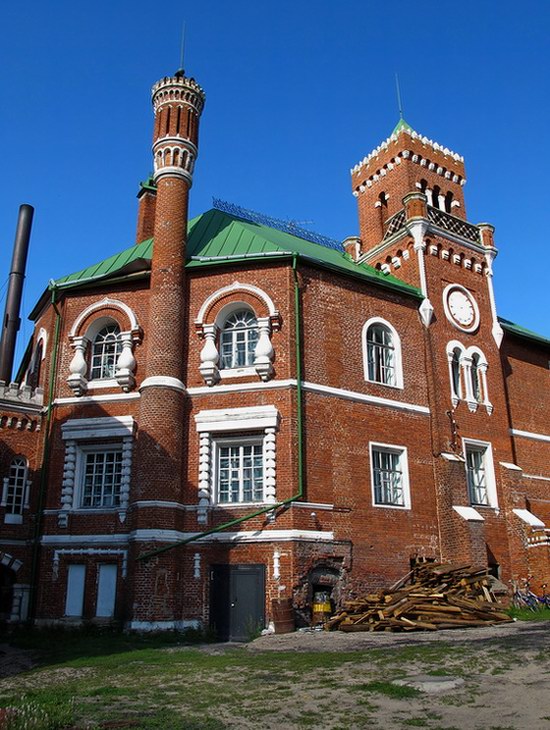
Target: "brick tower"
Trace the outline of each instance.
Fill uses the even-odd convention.
[[[185,267],[189,193],[198,147],[199,120],[204,104],[204,92],[193,78],[187,78],[182,69],[171,77],[165,77],[152,87],[152,100],[155,116],[153,139],[154,174],[153,181],[157,189],[154,225],[154,249],[151,265],[149,320],[146,336],[147,354],[144,379],[140,389],[139,427],[135,479],[135,500],[140,502],[133,511],[133,529],[147,529],[153,526],[174,530],[176,509],[163,510],[159,503],[181,503],[185,420],[184,352],[186,309]],[[176,608],[174,600],[156,602],[154,598],[159,581],[158,570],[162,572],[161,583],[174,589],[170,555],[162,562],[138,563],[135,577],[141,598],[133,600],[134,621],[173,621]],[[152,546],[146,543],[139,543],[136,554],[144,553]],[[176,590],[170,590],[170,595],[174,597]]]

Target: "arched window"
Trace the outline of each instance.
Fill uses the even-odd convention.
[[[257,319],[252,311],[245,309],[241,309],[230,314],[224,323],[220,338],[221,360],[221,369],[231,369],[252,366],[255,358],[255,350],[259,335]]]
[[[459,348],[455,348],[452,352],[451,363],[451,369],[452,387],[453,393],[459,400],[461,397],[461,381],[460,374],[461,368],[460,361],[461,355],[461,351]]]
[[[34,391],[40,384],[41,368],[43,356],[43,341],[40,339],[35,349],[29,368],[26,381],[27,383]]]
[[[113,323],[107,325],[100,330],[93,341],[92,345],[90,375],[90,380],[99,379],[109,379],[114,377],[116,364],[119,355],[122,349],[122,344],[120,336],[120,329],[117,323]]]
[[[446,195],[445,196],[445,208],[446,212],[451,213],[452,211],[452,207],[453,195],[452,191],[448,191]]]
[[[23,512],[23,507],[26,506],[27,472],[28,472],[26,460],[22,457],[15,457],[12,461],[10,467],[8,477],[4,479],[3,501],[7,515],[21,515]]]
[[[481,403],[483,399],[482,392],[481,378],[480,367],[480,356],[477,352],[472,355],[471,375],[472,389],[472,393],[476,402]]]
[[[433,187],[432,194],[432,203],[433,207],[440,208],[441,208],[439,197],[440,197],[441,191],[440,187],[436,185],[436,186]]]
[[[378,320],[371,320],[365,324],[364,334],[365,377],[368,381],[396,387],[402,387],[402,380],[400,346],[399,338],[392,326],[388,323]]]

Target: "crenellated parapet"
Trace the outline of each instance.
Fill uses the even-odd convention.
[[[37,410],[41,409],[44,399],[43,389],[38,387],[34,389],[29,385],[24,384],[22,385],[16,382],[6,383],[0,380],[0,407],[5,408],[10,408],[14,410],[18,410],[22,408],[28,409],[30,407]]]

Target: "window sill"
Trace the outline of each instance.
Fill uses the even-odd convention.
[[[123,509],[119,505],[114,507],[77,507],[70,510],[73,514],[78,514],[101,513],[115,513]]]
[[[212,505],[213,509],[240,508],[256,508],[260,509],[272,506],[274,509],[278,502],[268,503],[270,502],[261,501],[263,502],[250,502],[234,503],[236,502],[223,503],[219,502]]]
[[[115,378],[110,378],[108,379],[97,379],[88,381],[87,390],[101,389],[112,388],[119,388],[120,386]]]
[[[23,515],[19,514],[6,513],[4,517],[4,523],[7,524],[22,524],[23,520]]]
[[[410,511],[411,509],[410,505],[397,505],[391,504],[373,503],[373,507],[377,508],[381,508],[388,509]]]
[[[388,388],[394,390],[398,390],[402,391],[404,390],[404,386],[400,384],[396,385],[389,384],[378,381],[375,381],[366,379],[365,382],[372,385],[380,386],[384,388]]]
[[[221,379],[234,378],[238,378],[252,376],[256,376],[257,372],[254,367],[250,366],[250,367],[235,368],[227,369],[220,369],[219,374]]]

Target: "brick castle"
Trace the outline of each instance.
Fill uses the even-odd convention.
[[[116,621],[128,628],[147,630],[212,625],[221,638],[241,638],[272,621],[272,599],[292,599],[298,622],[307,624],[315,591],[329,591],[332,603],[395,582],[418,560],[452,561],[488,567],[503,583],[532,574],[535,588],[550,579],[550,341],[498,317],[493,292],[493,264],[497,252],[490,223],[473,224],[466,219],[464,158],[399,122],[391,135],[351,170],[352,191],[358,202],[359,233],[339,244],[224,203],[188,221],[188,200],[195,166],[204,93],[196,81],[180,71],[159,81],[152,89],[154,175],[140,186],[136,245],[51,284],[31,313],[35,331],[14,382],[0,382],[0,476],[3,480],[0,510],[0,619],[15,623],[31,618],[36,624]]]

